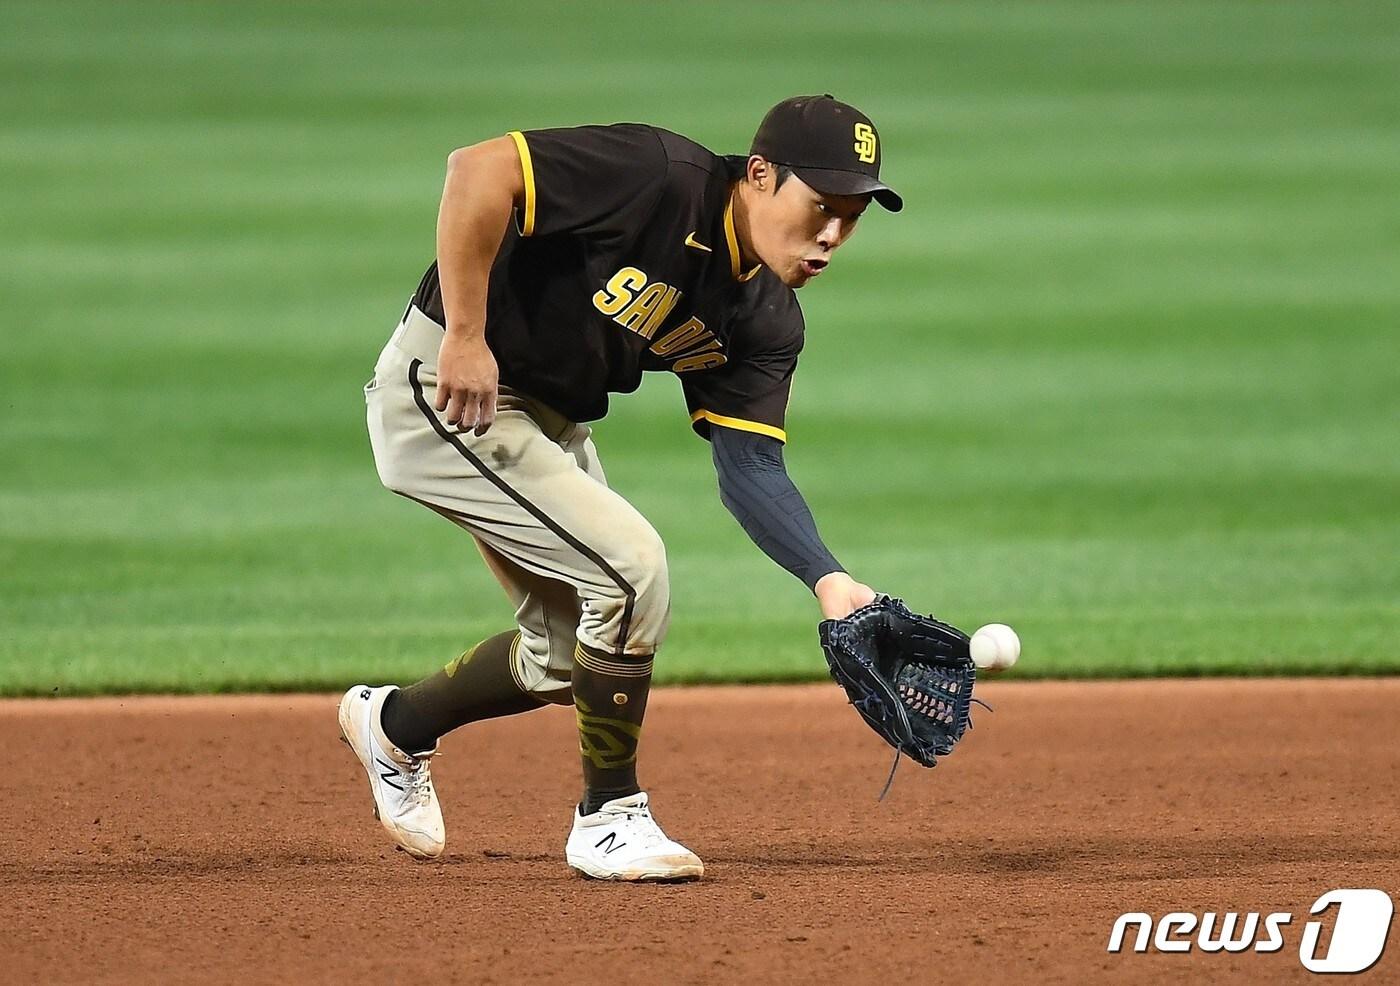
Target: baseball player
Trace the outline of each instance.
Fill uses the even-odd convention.
[[[783,463],[785,408],[805,329],[794,291],[823,273],[872,200],[895,212],[903,202],[880,178],[881,139],[868,116],[828,95],[788,98],[765,115],[747,156],[721,156],[667,130],[635,124],[514,132],[451,153],[437,225],[436,255],[365,386],[371,447],[384,486],[436,512],[469,534],[515,607],[516,626],[480,642],[440,671],[408,687],[354,685],[339,703],[340,730],[368,774],[377,816],[396,844],[417,858],[434,858],[445,849],[444,824],[429,770],[441,736],[465,724],[557,704],[575,708],[584,784],[565,849],[568,865],[593,878],[634,881],[698,879],[703,862],[659,828],[637,779],[636,761],[655,653],[665,637],[669,611],[667,557],[658,533],[628,501],[608,486],[588,424],[607,414],[609,394],[634,392],[644,371],[668,371],[679,376],[693,429],[710,443],[722,500],[761,549],[812,589],[824,617],[837,619],[874,600],[874,591],[848,575],[824,544]]]

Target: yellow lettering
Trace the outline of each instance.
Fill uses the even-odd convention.
[[[709,333],[702,321],[692,316],[685,323],[668,333],[650,347],[652,352],[660,356],[666,356],[672,354],[688,347]]]
[[[667,291],[667,285],[658,281],[646,286],[624,312],[613,319],[628,331],[639,331],[652,314]]]
[[[605,288],[596,292],[593,296],[592,301],[596,308],[605,315],[614,316],[634,300],[634,290],[639,290],[646,286],[647,278],[644,272],[634,267],[627,266],[620,269],[609,279]]]
[[[667,286],[665,295],[647,320],[637,332],[649,341],[654,336],[677,303],[681,293],[678,289]]]
[[[854,125],[854,149],[860,162],[869,164],[875,162],[877,146],[877,137],[872,127],[865,123],[859,122]]]
[[[671,368],[672,372],[677,373],[707,369],[723,365],[728,361],[726,355],[720,352],[707,352],[702,354],[688,356],[675,362]]]

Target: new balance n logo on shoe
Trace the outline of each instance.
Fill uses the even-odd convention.
[[[381,759],[377,757],[375,759],[376,766],[382,769],[379,773],[380,778],[388,785],[402,792],[404,788],[394,780],[399,774],[398,768],[391,764],[386,763]]]
[[[609,832],[600,840],[595,844],[595,848],[602,848],[605,856],[613,851],[626,845],[626,842],[616,842],[617,836],[615,832]],[[606,844],[607,848],[603,848]]]

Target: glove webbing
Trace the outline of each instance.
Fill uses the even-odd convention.
[[[905,754],[899,747],[895,747],[895,762],[889,764],[889,776],[885,780],[885,787],[882,788],[876,801],[883,801],[890,788],[895,786],[895,773],[899,768],[899,758]],[[996,711],[992,707],[974,695],[972,701],[988,711]],[[967,728],[972,728],[972,714],[969,709],[967,716]],[[900,695],[904,695],[904,688],[899,688]],[[941,721],[951,721],[951,715]]]

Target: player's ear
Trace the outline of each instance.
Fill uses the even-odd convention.
[[[760,191],[767,191],[774,183],[776,172],[772,164],[760,155],[751,155],[748,160],[746,170],[746,177],[749,183]]]

